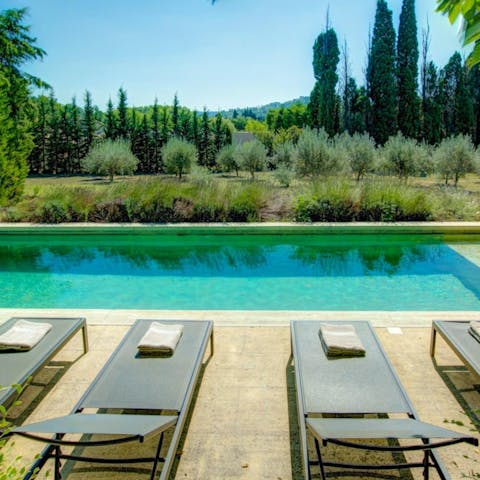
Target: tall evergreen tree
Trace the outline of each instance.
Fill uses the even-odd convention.
[[[200,165],[210,167],[211,156],[210,139],[210,128],[208,116],[207,112],[204,106],[200,127],[200,134],[198,154],[199,162]]]
[[[48,102],[48,98],[42,95],[36,99],[34,113],[34,118],[32,119],[34,148],[31,153],[28,160],[29,166],[30,173],[42,173],[45,171],[47,163],[47,150],[48,128],[47,118]]]
[[[127,95],[126,91],[121,87],[118,92],[118,121],[116,135],[118,137],[121,139],[127,139],[128,137],[127,107]]]
[[[224,136],[223,122],[221,114],[217,113],[215,117],[213,132],[213,140],[214,156],[218,153],[224,144],[225,143]]]
[[[152,112],[152,155],[153,173],[156,173],[161,170],[161,149],[163,145],[161,140],[160,123],[160,114],[159,110],[158,101],[156,97],[155,99]]]
[[[196,110],[194,110],[192,114],[191,131],[190,136],[190,140],[196,147],[198,151],[199,149],[199,137],[200,139],[199,133],[198,114]]]
[[[397,129],[397,116],[395,62],[395,33],[392,21],[392,13],[389,9],[385,0],[377,0],[375,20],[368,60],[367,75],[368,94],[371,101],[371,124],[369,125],[370,133],[377,143],[384,144],[390,136],[395,134]]]
[[[338,98],[336,94],[336,87],[338,79],[337,71],[337,67],[339,60],[339,51],[337,38],[334,28],[329,28],[328,21],[326,30],[319,35],[314,43],[313,52],[313,67],[316,84],[312,93],[310,101],[311,104],[310,109],[312,116],[312,126],[316,128],[324,128],[331,137],[337,132],[338,126]]]
[[[172,125],[173,127],[172,132],[174,136],[178,136],[180,132],[179,131],[179,102],[178,98],[177,93],[175,93],[174,98],[172,110]]]
[[[476,65],[472,67],[469,73],[469,84],[471,95],[473,102],[474,118],[473,139],[477,147],[480,143],[480,65]]]
[[[82,130],[80,114],[79,108],[76,103],[76,98],[73,96],[70,113],[71,117],[69,122],[70,128],[71,153],[72,159],[72,173],[79,173],[81,169],[80,160],[82,157]]]
[[[0,154],[0,204],[18,199],[22,192],[24,183],[28,170],[27,159],[34,145],[30,131],[30,124],[27,111],[30,104],[29,89],[30,85],[47,86],[41,80],[22,71],[22,66],[29,61],[43,58],[46,52],[36,45],[36,39],[29,35],[30,28],[24,24],[27,9],[9,9],[0,12],[0,99],[4,117],[1,129],[2,154]]]
[[[84,110],[82,124],[84,143],[82,151],[82,156],[86,155],[90,149],[94,139],[95,131],[95,114],[91,95],[89,91],[86,91],[84,98]]]
[[[47,143],[48,160],[47,173],[53,174],[57,174],[60,167],[59,156],[59,149],[60,119],[58,113],[57,101],[56,100],[53,91],[52,91],[49,97],[48,124],[48,145]]]
[[[444,100],[444,113],[443,117],[445,132],[445,136],[457,135],[461,133],[466,134],[472,134],[473,128],[473,103],[468,88],[466,74],[466,68],[463,64],[462,59],[459,53],[455,52],[441,73],[440,85]]]
[[[401,108],[398,109],[398,129],[407,137],[417,138],[419,133],[419,101],[417,93],[418,83],[418,62],[419,56],[415,10],[415,0],[403,0],[398,33],[397,54],[397,81],[398,103]]]
[[[115,139],[117,130],[116,125],[116,121],[113,108],[113,103],[110,97],[107,104],[107,109],[105,123],[105,139]]]
[[[441,141],[442,135],[442,103],[438,81],[438,72],[434,63],[430,60],[425,69],[425,74],[423,90],[422,111],[422,136],[425,141],[432,145],[436,145]]]

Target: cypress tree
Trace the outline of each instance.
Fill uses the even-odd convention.
[[[424,75],[425,75],[423,90],[423,94],[422,109],[423,113],[422,124],[422,136],[425,141],[431,145],[435,145],[439,143],[442,137],[442,105],[438,81],[438,72],[434,63],[431,60],[426,66]]]
[[[73,147],[71,135],[72,128],[71,121],[71,115],[69,105],[66,104],[61,107],[59,123],[58,142],[57,148],[58,150],[58,159],[56,173],[59,174],[71,174],[73,170]]]
[[[419,133],[419,101],[417,93],[418,83],[418,62],[419,56],[415,10],[415,0],[403,0],[399,26],[397,49],[397,79],[398,105],[401,106],[398,110],[398,129],[407,137],[417,138]]]
[[[471,98],[473,99],[474,121],[473,138],[475,145],[480,144],[480,67],[476,65],[472,67],[469,73],[469,86],[471,94]]]
[[[222,117],[220,113],[217,113],[215,117],[213,133],[213,140],[214,154],[218,153],[224,144],[224,133]]]
[[[204,106],[200,127],[199,152],[198,156],[200,165],[210,167],[210,130],[209,121],[206,109]]]
[[[72,166],[72,173],[79,173],[81,169],[80,160],[82,156],[81,146],[82,142],[82,130],[80,114],[79,109],[76,103],[76,99],[77,98],[73,97],[72,101],[70,114],[71,116],[69,124],[70,124],[70,138],[71,144]]]
[[[58,115],[57,104],[53,91],[52,91],[49,97],[48,122],[48,141],[47,145],[48,159],[47,173],[55,174],[58,173],[59,163],[59,142],[60,124],[60,120]]]
[[[36,99],[35,106],[36,106],[35,113],[35,117],[32,121],[33,129],[33,134],[34,148],[31,153],[28,160],[30,173],[43,173],[45,170],[47,162],[47,120],[48,98],[42,95]]]
[[[160,169],[161,157],[161,149],[163,145],[161,140],[160,125],[160,118],[158,102],[157,98],[155,98],[152,114],[152,155],[153,173],[157,173]]]
[[[116,139],[116,122],[113,109],[113,103],[110,97],[107,104],[107,108],[105,124],[105,139]]]
[[[127,95],[126,91],[121,87],[118,92],[118,122],[116,136],[122,139],[127,139],[128,137],[127,109]]]
[[[397,129],[397,118],[395,78],[395,33],[392,21],[392,13],[389,9],[385,0],[377,0],[377,4],[373,34],[368,60],[367,75],[368,94],[371,102],[371,115],[370,134],[378,144],[384,144],[390,136],[395,134]]]
[[[441,73],[440,85],[444,103],[444,128],[445,136],[456,135],[460,133],[467,134],[471,134],[473,127],[473,103],[467,85],[466,72],[466,68],[463,64],[462,59],[459,53],[455,52]]]
[[[191,131],[190,136],[190,140],[196,147],[198,151],[199,149],[199,129],[198,118],[198,114],[196,110],[194,110],[192,114]]]
[[[177,94],[175,92],[172,111],[172,124],[173,128],[172,132],[174,136],[178,136],[179,134],[179,103]]]
[[[327,22],[327,27],[325,31],[318,36],[313,47],[313,67],[316,84],[312,93],[310,101],[311,105],[310,109],[312,117],[312,126],[316,128],[324,128],[331,137],[337,132],[338,126],[338,98],[336,94],[336,87],[338,79],[337,71],[337,67],[339,60],[339,51],[336,33],[333,28],[329,28]]]
[[[95,118],[91,95],[89,91],[86,91],[84,98],[84,111],[82,123],[83,135],[84,141],[83,152],[83,156],[87,155],[93,142],[95,133]]]

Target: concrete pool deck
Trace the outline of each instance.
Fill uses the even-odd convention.
[[[45,397],[32,409],[26,421],[31,422],[68,413],[124,335],[134,318],[211,318],[215,319],[215,354],[205,369],[175,475],[176,479],[246,479],[299,480],[299,452],[293,376],[289,363],[290,351],[290,334],[288,324],[290,318],[326,318],[371,319],[385,349],[422,420],[442,425],[446,419],[460,422],[466,426],[452,425],[453,429],[470,432],[464,408],[480,409],[480,392],[475,389],[476,380],[462,368],[438,372],[429,356],[430,318],[480,319],[480,312],[422,312],[421,322],[414,312],[274,312],[194,312],[164,312],[162,317],[151,311],[76,311],[1,309],[0,318],[16,315],[23,316],[38,314],[56,316],[79,313],[87,317],[91,351],[81,357],[81,338],[74,338],[56,358],[56,362],[40,375],[48,385]],[[453,479],[466,478],[462,475],[480,471],[480,465],[472,459],[480,458],[478,449],[464,444],[443,449],[441,456]],[[70,471],[67,479],[111,479],[148,478],[148,474],[109,472],[85,472],[77,462]],[[22,455],[22,462],[29,463],[41,450],[40,444],[18,437],[10,455]],[[439,339],[437,358],[439,365],[459,365],[459,361],[446,345]],[[33,385],[26,393],[26,402],[45,389]],[[61,377],[48,381],[59,364],[67,367]],[[258,326],[268,318],[271,326]],[[246,319],[253,323],[249,326],[242,323]],[[45,478],[45,469],[38,478]]]

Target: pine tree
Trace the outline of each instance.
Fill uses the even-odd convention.
[[[191,118],[190,120],[191,115],[189,110],[185,108],[183,108],[179,110],[178,128],[178,136],[179,136],[184,139],[188,139],[190,128]]]
[[[174,136],[178,136],[179,134],[179,103],[177,94],[175,92],[172,111],[172,125],[173,127],[172,132]]]
[[[473,99],[474,119],[473,139],[476,146],[480,145],[480,69],[479,65],[474,65],[476,66],[472,67],[469,73],[469,86],[471,94],[471,98]]]
[[[198,114],[196,110],[194,110],[192,114],[191,131],[190,136],[190,140],[196,147],[198,151],[199,149],[199,129],[198,118]]]
[[[392,21],[392,13],[389,9],[385,0],[377,0],[375,20],[368,60],[367,75],[368,94],[371,101],[371,118],[370,133],[377,143],[384,144],[390,136],[395,134],[397,129],[397,110],[395,80],[395,33]]]
[[[137,116],[137,112],[133,106],[130,111],[130,118],[128,123],[129,127],[130,148],[133,154],[138,158],[138,133]]]
[[[30,154],[28,161],[29,167],[29,171],[32,173],[43,173],[45,170],[47,162],[47,120],[48,98],[42,95],[35,100],[34,118],[31,121],[33,128],[33,136],[34,148]]]
[[[327,27],[325,31],[318,36],[314,44],[313,51],[313,66],[316,83],[310,100],[311,106],[310,108],[312,116],[312,126],[316,128],[324,128],[331,137],[338,131],[338,121],[339,111],[338,98],[336,94],[336,87],[338,79],[337,71],[337,67],[339,60],[339,51],[337,37],[334,29],[330,28],[327,21]]]
[[[85,156],[91,148],[94,139],[95,131],[95,117],[94,110],[92,102],[92,98],[90,92],[86,90],[84,98],[84,111],[82,123],[83,136],[84,140],[84,144],[82,150],[82,156]]]
[[[403,0],[402,9],[400,17],[397,48],[397,81],[398,105],[402,107],[398,109],[398,128],[406,137],[417,138],[419,133],[419,101],[417,93],[418,83],[418,62],[419,56],[415,10],[415,0]]]
[[[121,139],[127,139],[128,137],[127,109],[127,95],[126,91],[121,87],[118,92],[118,122],[116,132],[116,136]]]
[[[116,125],[116,120],[114,114],[113,107],[113,103],[110,97],[107,104],[107,109],[105,123],[105,139],[115,139],[117,130]]]
[[[58,174],[71,174],[73,170],[72,154],[73,148],[71,137],[71,130],[72,130],[69,105],[65,105],[61,106],[59,122],[59,129],[57,139],[58,144],[57,145],[58,158],[56,172]]]

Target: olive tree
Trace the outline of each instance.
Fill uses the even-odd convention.
[[[348,164],[352,173],[354,174],[357,182],[361,180],[365,175],[373,170],[376,162],[377,154],[374,141],[367,133],[363,134],[356,133],[345,141],[345,147],[347,155]]]
[[[333,154],[327,133],[322,129],[318,131],[310,129],[305,129],[302,133],[297,144],[297,151],[295,161],[295,170],[298,175],[302,177],[316,177],[322,175],[327,175],[334,172],[337,167],[337,162],[336,158]]]
[[[174,137],[172,137],[162,149],[162,156],[167,173],[174,173],[181,180],[183,174],[189,172],[191,168],[197,161],[197,150],[193,144],[187,141]]]
[[[447,186],[449,181],[452,178],[456,187],[459,179],[467,174],[475,170],[477,163],[477,153],[470,137],[466,135],[460,135],[444,139],[434,153],[434,158],[435,170],[444,180]]]
[[[105,175],[109,177],[110,182],[113,182],[114,175],[123,175],[127,174],[131,175],[136,169],[138,164],[138,160],[132,153],[130,149],[130,143],[126,140],[121,139],[117,140],[108,139],[91,148],[90,152],[82,161],[83,168],[88,172],[96,174]]]
[[[420,156],[423,155],[423,152],[414,139],[406,138],[400,132],[395,136],[390,137],[382,149],[383,158],[385,163],[384,166],[387,171],[406,181],[409,177],[417,172],[420,163]]]
[[[267,157],[267,151],[264,145],[259,140],[254,140],[238,145],[235,151],[235,158],[242,169],[249,172],[253,181],[255,172],[264,170],[266,165]]]
[[[223,172],[228,172],[235,171],[237,177],[239,173],[239,165],[237,162],[235,154],[235,147],[232,145],[227,145],[222,147],[217,154],[216,158],[216,162],[220,167]]]

